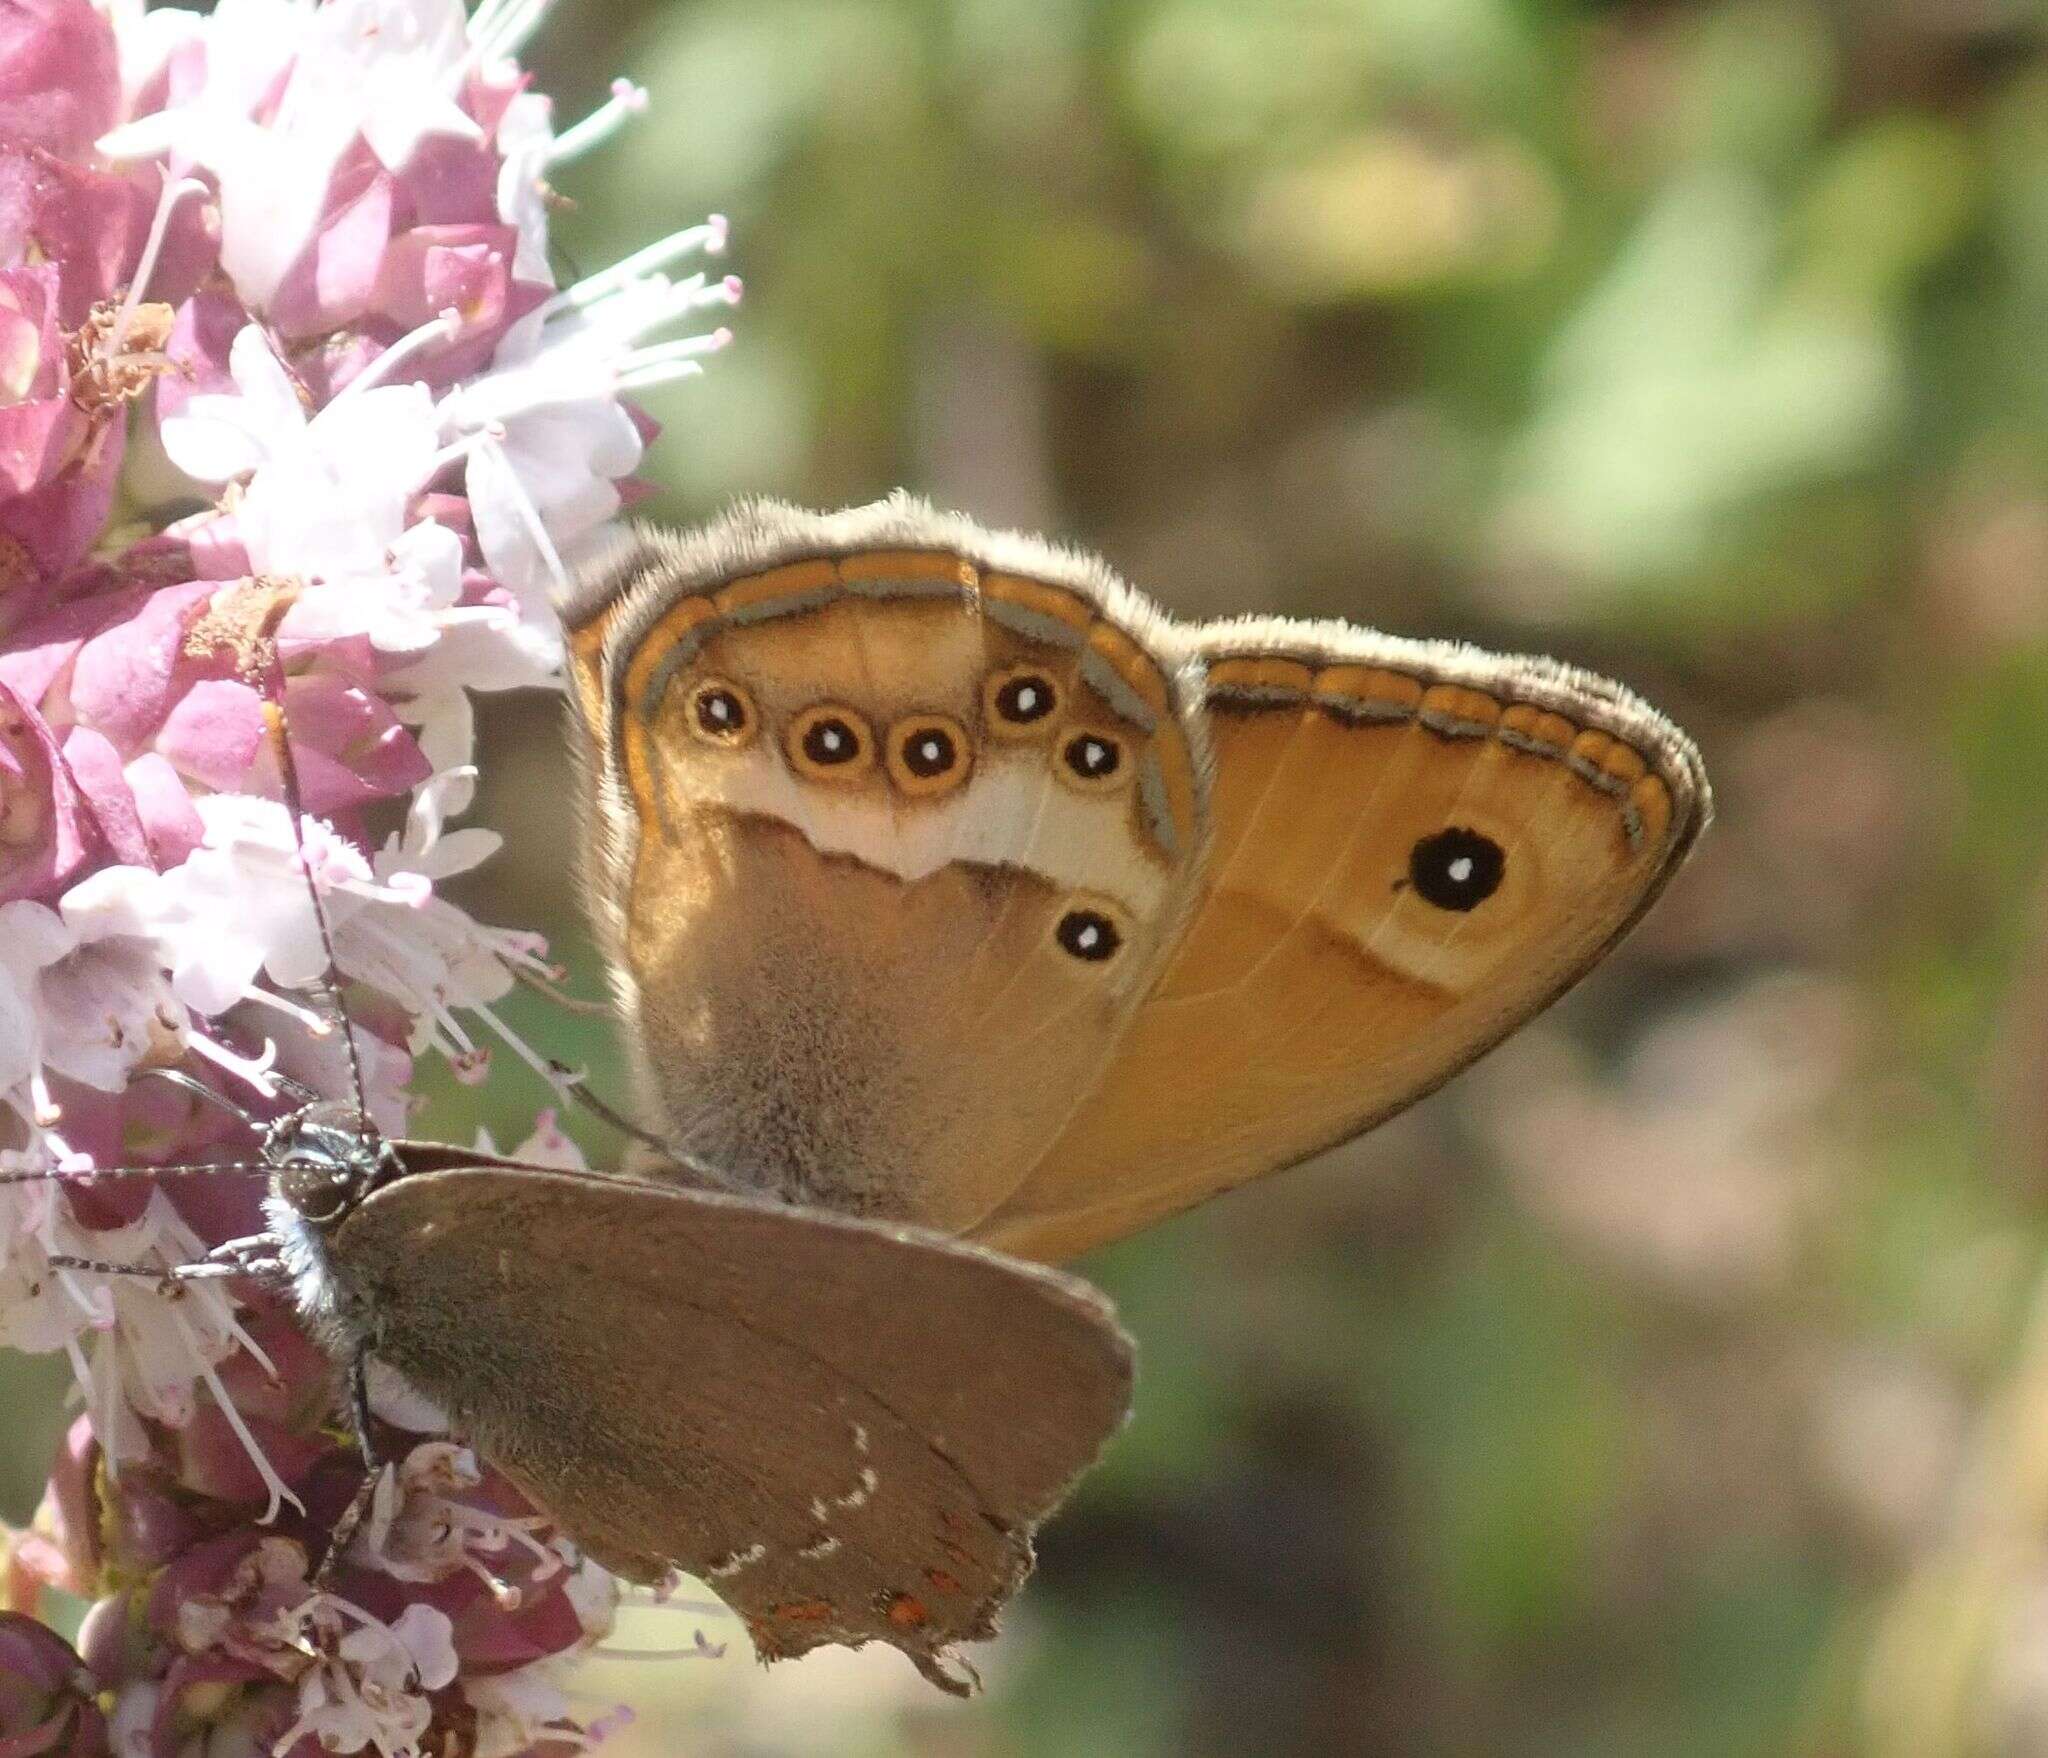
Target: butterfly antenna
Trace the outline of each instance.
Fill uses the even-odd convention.
[[[706,1187],[729,1194],[746,1194],[746,1187],[735,1176],[691,1154],[675,1141],[643,1129],[606,1102],[590,1087],[587,1076],[556,1059],[548,1063],[549,1080],[561,1093],[628,1138],[659,1153],[667,1162],[693,1175]]]
[[[374,1137],[376,1130],[368,1112],[366,1084],[361,1059],[337,982],[338,962],[329,917],[314,874],[303,831],[304,804],[283,707],[284,683],[281,659],[274,661],[276,689],[272,700],[265,704],[265,715],[278,757],[281,781],[295,848],[313,912],[325,963],[317,984],[332,1019],[339,1028],[349,1071],[358,1134]]]
[[[226,1096],[181,1070],[167,1067],[152,1067],[137,1071],[136,1079],[153,1078],[177,1087],[231,1115],[243,1123],[254,1135],[262,1136],[266,1127],[266,1122]]]

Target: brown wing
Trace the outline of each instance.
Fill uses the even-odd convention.
[[[972,1233],[1000,1249],[1056,1260],[1125,1234],[1360,1132],[1433,1089],[1570,987],[1640,917],[1682,859],[1708,815],[1708,792],[1697,752],[1676,728],[1614,683],[1554,663],[1403,640],[1341,625],[1271,622],[1213,626],[1194,637],[1207,662],[1206,702],[1213,759],[1212,840],[1187,932],[1131,1021],[1101,1082],[1016,1193]]]
[[[602,1176],[499,1166],[417,1171],[377,1191],[344,1224],[330,1247],[336,1272],[376,1313],[376,1352],[454,1414],[470,1439],[602,1563],[631,1579],[656,1580],[673,1565],[703,1579],[744,1618],[763,1659],[791,1657],[823,1644],[892,1643],[944,1689],[965,1689],[938,1664],[952,1643],[985,1638],[1032,1565],[1031,1536],[1126,1416],[1132,1383],[1129,1345],[1102,1298],[1077,1280],[909,1230]]]

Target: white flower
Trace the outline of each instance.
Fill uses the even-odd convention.
[[[389,171],[401,171],[427,137],[482,138],[457,100],[470,49],[461,0],[336,0],[317,6],[281,0],[223,0],[208,20],[158,28],[137,51],[134,73],[124,64],[124,84],[177,44],[197,38],[205,45],[205,79],[184,101],[113,130],[98,143],[109,158],[135,160],[170,154],[213,173],[219,185],[222,264],[242,301],[258,311],[268,305],[330,211],[332,177],[350,147],[360,138]]]
[[[421,1603],[409,1604],[392,1624],[381,1623],[329,1595],[317,1594],[289,1613],[292,1625],[316,1644],[320,1658],[298,1681],[298,1717],[276,1744],[280,1752],[310,1734],[331,1753],[376,1752],[383,1758],[421,1758],[420,1741],[433,1720],[428,1693],[446,1687],[458,1670],[451,1623],[443,1612]]]
[[[103,872],[79,883],[64,899],[63,913],[24,899],[0,905],[0,1089],[23,1115],[44,1126],[57,1122],[58,1109],[49,1095],[47,1075],[54,1072],[107,1092],[119,1092],[143,1062],[174,1061],[184,1048],[187,1020],[166,979],[159,950],[120,902],[118,881],[109,884]]]
[[[0,1094],[29,1121],[54,1122],[56,1113],[46,1086],[44,1032],[37,1006],[36,980],[43,966],[67,949],[61,918],[44,906],[22,899],[0,906]]]
[[[62,921],[71,946],[42,969],[37,988],[50,1068],[102,1091],[121,1091],[139,1065],[175,1063],[186,1045],[189,1020],[171,990],[162,954],[153,939],[136,932],[118,883],[95,873],[73,887],[60,902]]]
[[[519,240],[515,257],[515,271],[521,279],[553,285],[554,276],[548,248],[549,228],[548,184],[544,173],[554,145],[551,101],[539,93],[523,92],[511,100],[498,126],[498,144],[504,155],[497,187],[497,205],[501,220],[518,228]]]
[[[456,100],[469,58],[468,18],[461,0],[330,0],[313,13],[310,30],[279,113],[288,127],[299,106],[354,114],[356,127],[386,169],[402,172],[423,140],[436,137],[481,142],[483,132]]]
[[[84,1381],[101,1442],[116,1458],[146,1453],[147,1441],[126,1414],[131,1411],[174,1428],[189,1422],[194,1410],[193,1386],[245,1341],[229,1296],[216,1284],[189,1284],[171,1301],[152,1277],[94,1276],[51,1266],[51,1257],[70,1256],[157,1269],[192,1261],[205,1247],[160,1191],[153,1191],[141,1217],[121,1227],[89,1230],[78,1224],[54,1181],[0,1186],[0,1345],[32,1353],[69,1349]],[[0,1154],[0,1170],[39,1170],[26,1156]]]
[[[526,1551],[533,1564],[527,1576],[537,1583],[563,1571],[563,1559],[532,1535],[547,1524],[542,1516],[507,1517],[459,1499],[484,1480],[473,1452],[449,1442],[427,1442],[414,1447],[403,1462],[381,1478],[354,1552],[355,1559],[404,1581],[430,1583],[464,1571],[482,1580],[502,1607],[515,1610],[522,1598],[519,1590],[501,1581],[491,1563],[516,1549]]]
[[[537,1744],[549,1729],[566,1720],[572,1711],[558,1680],[559,1664],[544,1660],[507,1673],[465,1679],[461,1690],[478,1715],[475,1758],[515,1758]]]
[[[302,588],[279,626],[278,638],[285,653],[359,636],[383,654],[423,655],[440,639],[460,594],[463,559],[461,538],[433,520],[423,520],[402,531],[384,550],[381,567],[368,575],[316,580]],[[470,612],[471,619],[501,613]]]
[[[504,1156],[523,1164],[569,1170],[588,1170],[588,1162],[580,1147],[560,1126],[557,1113],[551,1107],[538,1113],[533,1131]],[[495,1156],[501,1154],[488,1129],[479,1128],[476,1145],[479,1152]]]
[[[469,445],[467,488],[480,546],[493,575],[524,600],[567,582],[560,553],[613,515],[620,504],[615,480],[632,473],[643,445],[620,400],[624,394],[701,372],[701,358],[730,340],[726,329],[643,346],[642,338],[708,307],[733,305],[741,294],[736,277],[713,282],[700,273],[677,284],[658,271],[662,264],[694,252],[717,254],[725,248],[725,222],[718,218],[677,233],[549,300],[508,332],[490,371],[448,393],[438,405],[444,436]]]
[[[439,444],[431,396],[423,386],[407,384],[352,388],[309,419],[293,383],[258,326],[248,325],[237,335],[230,349],[230,369],[238,394],[194,396],[182,414],[162,423],[164,448],[177,466],[200,481],[222,483],[249,476],[237,513],[237,529],[254,571],[313,581],[387,575],[395,549],[406,536],[408,504],[437,468]],[[424,538],[401,553],[430,581],[436,566],[445,572],[445,550],[437,556]]]

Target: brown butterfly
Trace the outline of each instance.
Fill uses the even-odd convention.
[[[445,1409],[457,1429],[600,1563],[632,1581],[658,1582],[677,1567],[703,1580],[743,1617],[762,1659],[787,1658],[823,1644],[887,1641],[950,1693],[968,1685],[943,1665],[952,1645],[993,1635],[998,1611],[1031,1570],[1031,1536],[1121,1424],[1130,1405],[1130,1349],[1105,1300],[1074,1278],[910,1229],[618,1176],[542,1169],[448,1146],[383,1139],[344,1106],[298,1111],[270,1129],[264,1153],[278,1167],[267,1209],[273,1233],[239,1267],[283,1266],[303,1321],[355,1373],[358,1431],[370,1435],[363,1367],[374,1356]]]
[[[913,1224],[1053,1261],[1120,1237],[1365,1130],[1434,1088],[1561,994],[1618,941],[1670,878],[1710,814],[1704,769],[1685,735],[1619,685],[1557,663],[1277,617],[1177,624],[1094,559],[898,498],[831,516],[755,501],[694,534],[635,528],[591,564],[567,607],[587,812],[586,897],[610,961],[642,1099],[666,1140],[744,1184],[796,1204]]]

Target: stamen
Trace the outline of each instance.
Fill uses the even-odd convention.
[[[524,1063],[542,1077],[565,1103],[570,1099],[570,1093],[562,1084],[556,1071],[559,1065],[539,1054],[487,1004],[479,1001],[471,1004],[471,1010],[484,1020]]]
[[[633,350],[620,364],[620,378],[641,369],[679,360],[694,360],[722,350],[731,344],[734,338],[730,328],[721,327],[715,331]]]
[[[547,151],[542,162],[549,167],[564,165],[585,154],[613,136],[631,119],[645,111],[650,100],[646,89],[625,78],[614,79],[607,102],[561,134]]]
[[[273,1100],[278,1097],[279,1086],[271,1071],[277,1055],[275,1040],[266,1038],[263,1049],[253,1058],[245,1057],[212,1038],[204,1030],[194,1029],[188,1033],[188,1044],[200,1056],[251,1087],[264,1099]]]
[[[269,1524],[275,1521],[282,1506],[287,1502],[302,1516],[306,1511],[304,1504],[290,1489],[272,1466],[226,1390],[213,1366],[207,1361],[182,1313],[172,1306],[166,1310],[178,1329],[199,1376],[209,1388],[217,1407],[256,1468],[270,1498],[261,1523]]]
[[[514,55],[539,27],[549,9],[552,0],[488,0],[470,20],[469,35],[478,59],[487,61]]]
[[[694,253],[722,255],[728,241],[728,222],[723,215],[713,215],[705,223],[678,231],[643,248],[552,297],[541,307],[544,319],[566,310],[582,311],[601,300],[647,279],[671,262]]]
[[[662,367],[639,370],[619,375],[614,388],[621,394],[637,393],[702,375],[704,369],[698,362],[686,361]]]
[[[325,1015],[304,1006],[279,993],[254,984],[244,994],[244,1001],[269,1007],[283,1014],[315,1039],[328,1037],[335,1027],[333,1021]]]
[[[392,344],[329,401],[329,408],[343,403],[358,392],[387,381],[398,366],[427,349],[455,340],[463,328],[461,316],[453,307],[442,310],[435,318],[407,333]]]
[[[180,202],[190,195],[209,193],[209,186],[195,177],[165,181],[136,270],[109,334],[106,350],[110,357],[119,353],[131,320],[142,301],[157,264],[172,215]]]

